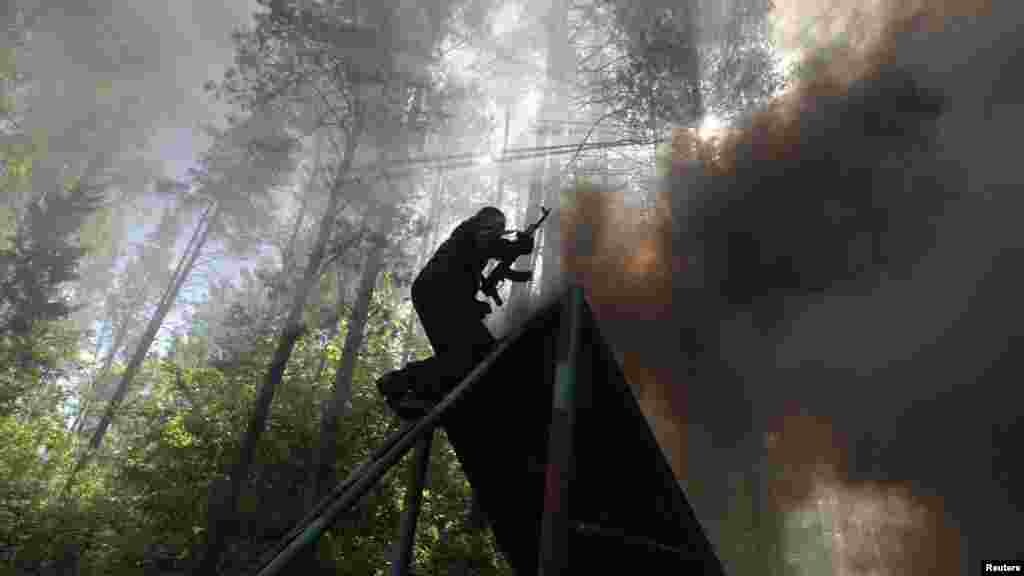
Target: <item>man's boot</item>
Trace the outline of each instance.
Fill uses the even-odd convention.
[[[393,410],[397,413],[399,417],[405,420],[413,420],[421,418],[427,414],[433,407],[435,403],[421,396],[414,389],[410,388],[405,394],[392,405]]]
[[[417,392],[416,379],[416,374],[422,372],[430,363],[420,361],[411,363],[404,369],[388,372],[378,379],[376,383],[378,390],[384,398],[389,408],[405,420],[413,420],[424,416],[434,404],[422,394]]]
[[[404,395],[410,386],[403,370],[389,371],[379,378],[376,383],[378,390],[390,405]]]

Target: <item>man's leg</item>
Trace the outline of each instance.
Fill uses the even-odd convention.
[[[465,313],[455,314],[450,313],[440,314],[428,312],[420,316],[425,330],[434,345],[438,368],[434,372],[435,376],[429,384],[425,382],[424,391],[436,400],[441,398],[457,385],[466,374],[473,369],[478,362],[483,359],[493,346],[495,340],[483,323],[473,315]]]
[[[495,340],[483,323],[476,319],[449,317],[444,322],[427,320],[424,325],[429,325],[442,352],[429,359],[408,366],[406,370],[410,391],[391,405],[402,418],[413,419],[420,417],[455,388],[470,371],[484,358],[494,345]]]
[[[416,387],[419,392],[433,400],[439,400],[457,384],[493,347],[495,340],[479,317],[472,302],[451,301],[449,291],[433,289],[431,285],[415,282],[412,291],[413,304],[425,332],[435,353],[435,362],[428,374],[424,373],[423,378],[417,378]]]
[[[444,376],[437,381],[440,387],[439,392],[444,395],[451,391],[486,356],[493,347],[495,340],[483,323],[474,316],[464,315],[457,318],[450,318],[446,324],[446,328],[448,339],[445,354],[440,357]]]
[[[415,311],[434,352],[435,356],[441,354],[445,344],[443,340],[444,330],[443,331],[444,315],[438,313],[451,307],[451,303],[447,302],[444,293],[434,289],[430,289],[416,281],[412,289],[412,300]]]

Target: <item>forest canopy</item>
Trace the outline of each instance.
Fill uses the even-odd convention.
[[[400,425],[373,385],[383,374],[434,353],[410,301],[411,281],[456,226],[486,205],[498,206],[518,230],[552,208],[523,267],[535,270],[532,282],[501,287],[506,304],[487,317],[490,332],[502,336],[572,282],[582,284],[665,451],[729,573],[883,573],[928,573],[903,552],[844,552],[836,538],[881,551],[888,533],[850,527],[859,507],[895,505],[871,526],[940,524],[939,492],[979,535],[981,522],[956,505],[962,486],[921,480],[935,461],[906,457],[926,451],[897,428],[895,409],[934,392],[915,388],[879,410],[877,434],[896,448],[875,461],[907,481],[882,488],[884,477],[840,437],[870,434],[829,397],[871,413],[861,399],[807,384],[883,370],[850,352],[886,338],[838,341],[871,315],[854,313],[856,297],[869,309],[905,311],[925,300],[890,283],[914,277],[929,257],[959,262],[947,244],[981,229],[992,244],[962,243],[982,263],[1018,239],[1011,227],[973,228],[980,220],[1019,213],[992,200],[1019,183],[1011,156],[1016,86],[1000,70],[1020,60],[1006,29],[1021,21],[1019,10],[995,19],[988,2],[814,2],[798,0],[444,0],[437,2],[318,0],[140,3],[129,0],[11,0],[0,12],[0,290],[0,574],[244,574]],[[410,568],[414,574],[511,575],[451,445],[440,433],[433,442]],[[408,484],[403,465],[394,468],[297,561],[311,574],[383,574],[391,570]],[[930,327],[939,320],[907,320],[929,334],[911,333],[892,348],[964,336]],[[939,530],[901,533],[967,557]],[[962,228],[931,230],[956,201],[964,201]],[[768,394],[783,364],[799,367],[785,392]],[[904,375],[925,378],[911,350]],[[898,333],[888,316],[877,320],[875,333]],[[848,508],[818,515],[826,496]],[[920,315],[941,320],[938,303],[924,304]],[[889,301],[865,288],[872,282],[893,291]],[[786,333],[814,321],[834,328]],[[820,463],[835,484],[815,483]],[[990,349],[1010,349],[996,329]],[[978,351],[970,367],[998,360]],[[933,285],[956,287],[940,269]],[[951,22],[973,32],[953,40]],[[935,426],[941,405],[920,420]]]

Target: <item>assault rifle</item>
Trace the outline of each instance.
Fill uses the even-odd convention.
[[[530,280],[532,276],[532,270],[512,270],[511,268],[518,256],[502,259],[497,267],[484,279],[480,290],[498,306],[502,306],[503,302],[498,292],[498,288],[504,280],[516,282],[525,282]],[[532,224],[522,231],[515,231],[517,238],[532,236],[548,216],[550,209],[541,207],[542,214],[538,221]]]

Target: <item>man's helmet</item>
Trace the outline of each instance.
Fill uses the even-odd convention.
[[[479,238],[483,240],[493,240],[505,233],[506,219],[504,214],[497,208],[490,206],[481,209],[473,218],[475,231]]]

